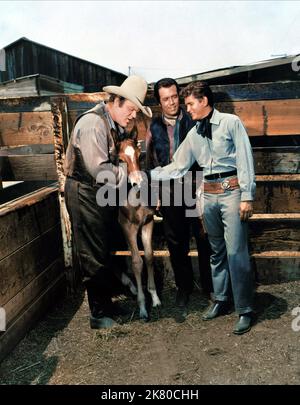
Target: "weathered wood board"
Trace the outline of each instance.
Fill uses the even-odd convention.
[[[3,181],[12,180],[34,181],[37,180],[57,180],[58,176],[57,174],[54,154],[43,154],[39,155],[29,155],[23,156],[17,155],[13,156],[11,155],[6,158],[11,171],[4,175],[3,176]]]
[[[65,278],[64,274],[62,274],[57,278],[29,305],[23,309],[9,326],[6,331],[0,334],[0,361],[2,361],[9,353],[35,324],[47,311],[51,305],[59,299],[65,291]]]
[[[250,221],[249,225],[250,247],[250,251],[253,253],[260,253],[266,251],[283,251],[300,252],[300,217],[296,214],[286,214],[286,217],[281,216],[280,220],[276,215],[270,214],[270,219],[264,218]]]
[[[257,176],[256,186],[256,195],[254,205],[254,213],[299,213],[300,199],[300,181],[296,179],[291,181],[292,175],[288,175],[287,179],[283,176],[270,175],[267,180],[264,176]]]
[[[0,130],[2,146],[6,146],[36,144],[53,144],[53,124],[52,122],[53,118],[51,112],[35,112],[5,113],[1,112],[0,117]]]
[[[262,174],[300,174],[300,147],[296,146],[291,146],[289,147],[254,147],[253,150],[255,166],[255,172],[257,175]]]
[[[64,266],[61,229],[57,187],[49,186],[1,205],[0,210],[0,306],[6,311],[6,331],[0,333],[0,362],[9,352],[45,312],[58,296],[62,295],[66,289]]]
[[[294,99],[289,100],[270,100],[236,101],[216,103],[216,108],[223,112],[239,115],[250,137],[255,136],[280,136],[284,135],[288,136],[293,135],[300,135],[300,100]],[[143,128],[149,125],[150,120],[142,116],[140,119],[146,123],[140,126],[141,132],[139,135],[140,139],[145,139],[146,132]],[[161,110],[159,106],[150,106],[155,116],[161,114]]]
[[[15,206],[14,208],[10,202],[11,211],[5,213],[5,206],[0,207],[0,260],[1,260],[26,244],[35,239],[52,227],[57,225],[60,221],[57,193],[53,193],[47,198],[32,202],[31,204],[30,197],[27,197],[27,204],[22,207],[18,206],[18,201],[15,202]]]
[[[276,251],[268,251],[270,252],[257,253],[252,255],[252,267],[256,274],[258,283],[267,284],[290,281],[299,280],[300,276],[300,252]]]
[[[9,327],[12,322],[41,292],[45,291],[50,284],[62,275],[63,261],[61,257],[60,257],[43,270],[43,272],[41,273],[31,281],[18,293],[5,304],[4,303],[3,307],[6,313],[6,317],[7,327]]]
[[[60,223],[47,231],[20,248],[4,258],[0,262],[0,305],[3,305],[21,290],[55,260],[57,257],[62,256],[62,244]]]

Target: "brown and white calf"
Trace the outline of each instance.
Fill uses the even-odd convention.
[[[152,299],[153,308],[162,305],[157,294],[154,278],[152,239],[154,220],[153,218],[154,210],[142,204],[135,206],[131,205],[127,198],[126,203],[119,208],[119,222],[121,226],[131,253],[132,259],[132,268],[137,284],[137,297],[139,308],[139,314],[141,319],[147,320],[149,317],[146,307],[145,295],[142,286],[142,279],[143,261],[138,248],[138,235],[140,232],[144,250],[145,262],[148,274],[147,287]],[[117,143],[118,153],[119,159],[127,164],[128,177],[132,186],[136,185],[140,186],[142,179],[139,162],[140,150],[137,143],[137,132],[134,132],[134,136]],[[129,279],[123,272],[123,284],[127,285],[132,288],[126,277]],[[131,190],[131,192],[140,193],[138,187]]]

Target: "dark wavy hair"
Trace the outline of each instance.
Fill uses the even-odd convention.
[[[117,97],[119,100],[119,106],[122,107],[122,106],[126,100],[124,97],[114,94],[110,93],[108,102],[114,102],[114,101]]]
[[[201,81],[197,81],[191,83],[181,90],[181,91],[180,95],[184,98],[188,97],[188,96],[192,95],[197,99],[201,99],[205,96],[206,96],[208,100],[208,104],[212,107],[214,106],[214,95],[207,82]]]

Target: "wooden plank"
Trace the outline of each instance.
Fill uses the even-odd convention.
[[[257,175],[256,177],[256,181],[259,182],[264,182],[279,181],[279,182],[292,181],[290,182],[300,181],[300,174],[277,174],[279,175],[273,174],[269,174],[271,175]]]
[[[29,155],[25,156],[17,155],[15,156],[11,155],[7,157],[7,162],[6,164],[10,166],[10,171],[3,172],[3,181],[12,180],[34,181],[37,180],[57,180],[57,174],[54,154],[45,154],[43,155]]]
[[[13,113],[34,112],[38,112],[38,111],[42,112],[51,111],[51,107],[48,96],[40,97],[33,96],[30,97],[0,98],[0,114],[5,113]]]
[[[0,307],[5,304],[56,259],[62,255],[62,250],[61,229],[60,224],[58,224],[19,249],[0,261]]]
[[[296,99],[288,99],[286,100],[272,100],[250,101],[242,101],[224,102],[216,103],[216,107],[219,111],[238,115],[244,123],[249,136],[261,136],[265,135],[270,136],[283,136],[300,135],[300,100]],[[161,113],[159,106],[150,106],[155,116]]]
[[[300,251],[300,213],[260,214],[255,213],[249,222],[249,230],[251,251],[255,253],[267,250],[275,250]],[[152,244],[154,250],[167,250],[167,246],[163,230],[163,222],[156,222],[154,228]],[[194,238],[190,238],[190,249],[192,250],[196,249],[196,243]],[[143,247],[139,245],[141,249]]]
[[[17,344],[47,311],[55,303],[62,297],[66,290],[65,287],[65,275],[60,275],[42,294],[38,296],[36,300],[27,308],[20,315],[9,327],[7,330],[0,335],[0,361],[2,361]]]
[[[28,243],[54,226],[60,221],[60,217],[57,194],[52,193],[48,198],[38,201],[33,205],[24,206],[17,210],[12,210],[0,218],[0,259],[2,259]]]
[[[254,159],[255,165],[255,174],[272,174],[287,173],[292,174],[300,173],[300,146],[289,147],[280,147],[268,148],[270,147],[262,148],[264,147],[253,148]]]
[[[272,222],[281,220],[284,221],[300,221],[300,214],[298,213],[274,213],[270,214],[269,213],[265,214],[255,214],[250,218],[250,222],[255,221],[268,221]]]
[[[53,122],[53,136],[55,159],[55,168],[59,185],[59,191],[63,193],[65,181],[64,169],[65,149],[63,135],[63,117],[62,113],[66,108],[66,104],[64,98],[58,97],[51,98],[51,103]]]
[[[251,83],[219,85],[212,85],[210,86],[214,94],[214,98],[216,103],[227,101],[246,101],[269,100],[294,99],[298,99],[300,92],[300,81],[283,81],[281,82]],[[147,94],[146,103],[151,106],[158,104],[154,96],[154,91],[150,90]]]
[[[300,280],[300,252],[282,251],[269,251],[267,252],[251,254],[251,264],[256,276],[256,280],[261,283],[266,284],[290,281]],[[156,267],[161,268],[166,272],[172,272],[172,267],[170,262],[169,253],[167,250],[156,250],[154,253],[154,262]],[[198,252],[195,250],[189,252],[195,274],[198,274],[199,270],[198,259]],[[124,256],[128,258],[128,266],[130,266],[131,260],[129,251],[119,251],[115,253],[119,256]],[[144,255],[143,251],[139,251],[141,255]]]
[[[264,251],[266,252],[256,253],[252,254],[252,257],[256,259],[261,258],[266,258],[264,259],[273,258],[300,258],[300,251]]]
[[[156,257],[170,257],[170,254],[168,250],[154,250],[153,252],[153,256]],[[113,256],[131,256],[131,252],[130,251],[119,250],[117,251],[113,251],[109,253]],[[198,252],[195,250],[191,250],[188,254],[188,256],[192,257],[196,257],[198,256]],[[143,250],[139,250],[139,254],[142,256],[144,256],[144,252]]]
[[[300,219],[280,219],[276,218],[253,220],[249,222],[250,250],[253,253],[258,253],[266,251],[300,251]]]
[[[283,135],[300,134],[300,100],[284,100],[280,101],[265,101],[265,111],[263,108],[264,116],[264,125],[265,129],[264,134],[269,135]]]
[[[33,301],[44,291],[45,291],[50,284],[64,273],[63,258],[61,257],[57,259],[40,274],[27,285],[15,296],[6,303],[3,307],[5,311],[6,315],[6,322],[8,327],[17,316],[24,311],[25,308]]]
[[[226,85],[212,85],[211,88],[214,94],[215,102],[232,101],[269,100],[298,99],[300,92],[300,81],[284,81],[282,82],[258,83],[232,84]]]
[[[63,112],[67,111],[67,106],[64,98],[54,97],[51,100],[52,112],[53,116],[54,140],[55,153],[56,171],[58,176],[59,192],[59,202],[61,218],[61,225],[63,245],[65,268],[72,267],[72,252],[71,229],[71,224],[65,203],[64,192],[65,182],[66,178],[64,172],[65,148],[64,136],[63,132],[66,127],[64,127],[64,117]],[[71,284],[74,278],[68,278],[69,286],[70,290],[74,290],[75,286]],[[74,273],[76,270],[74,267]]]
[[[23,78],[18,80],[14,80],[2,83],[0,83],[0,97],[23,97],[30,96],[39,95],[38,90],[36,84],[36,78],[34,77],[30,77],[26,78]]]
[[[43,75],[39,75],[37,79],[38,80],[38,84],[39,90],[41,95],[48,94],[72,93],[82,93],[84,90],[84,86],[78,84],[66,82],[49,76]]]
[[[255,253],[272,250],[296,251],[300,251],[300,219],[296,220],[289,220],[272,218],[274,219],[269,219],[249,222],[249,247],[251,253]],[[152,243],[153,248],[155,252],[160,252],[154,254],[160,256],[168,255],[168,253],[162,254],[161,252],[168,252],[167,244],[164,235],[160,232],[156,230],[156,224],[155,226]],[[193,237],[190,240],[190,248],[192,252],[196,249],[196,243]],[[130,253],[123,254],[126,252],[122,250],[112,251],[112,255],[130,255]],[[190,253],[191,257],[196,254]]]
[[[300,252],[292,252],[273,251],[269,252],[265,252],[252,255],[252,266],[257,276],[257,281],[261,283],[266,284],[290,281],[300,280]]]
[[[9,202],[0,206],[0,218],[8,213],[12,211],[18,210],[26,206],[31,206],[35,204],[39,201],[41,201],[47,198],[52,194],[57,195],[58,188],[56,183],[52,183],[54,184],[49,185],[31,193],[29,193],[21,198]]]
[[[217,104],[216,106],[220,111],[235,114],[239,116],[243,122],[247,130],[249,136],[276,135],[300,135],[300,100],[267,100],[265,101],[248,101],[234,102],[230,103],[226,102]]]
[[[274,213],[278,212],[283,213],[295,213],[299,212],[300,190],[300,181],[257,181],[256,193],[256,197],[254,203],[254,213]]]
[[[3,189],[0,195],[0,207],[16,199],[23,198],[27,194],[31,193],[48,186],[56,185],[56,182],[50,181],[8,181],[3,183]]]
[[[22,112],[18,113],[0,113],[0,133],[2,144],[1,146],[15,146],[31,144],[53,144],[53,129],[52,116],[51,112],[34,112],[30,113],[26,112]]]
[[[296,258],[300,258],[300,251],[295,252],[293,251],[266,251],[268,252],[258,253],[253,253],[250,257],[257,258],[262,258],[260,257],[266,258],[281,257]],[[170,254],[168,250],[154,250],[153,252],[153,256],[156,257],[170,257]],[[128,257],[132,256],[130,251],[118,250],[120,251],[114,251],[110,252],[111,255],[116,256],[121,256]],[[198,253],[196,249],[191,249],[188,254],[189,257],[198,257]],[[144,257],[144,252],[143,250],[139,250],[139,254]]]
[[[96,93],[87,93],[69,94],[65,95],[67,103],[68,111],[79,110],[85,111],[88,110],[93,107],[100,102],[106,100],[108,100],[108,94],[104,92],[98,92]]]
[[[34,145],[13,146],[6,146],[0,147],[0,156],[21,155],[27,155],[46,154],[50,154],[54,153],[54,145],[52,144],[35,144],[37,145],[32,144]]]
[[[73,130],[77,117],[85,111],[86,111],[90,108],[85,109],[87,110],[76,110],[68,111],[67,119],[68,121],[68,125],[70,129],[70,133]]]
[[[300,252],[282,251],[269,251],[267,252],[251,254],[251,262],[253,271],[255,272],[257,281],[261,283],[266,284],[290,281],[300,280]],[[166,250],[156,250],[154,253],[154,262],[156,266],[162,267],[163,270],[167,272],[172,271],[172,269],[169,257],[169,252]],[[195,274],[198,274],[198,254],[196,250],[188,252],[195,270]],[[119,251],[115,254],[119,256],[124,256],[129,258],[128,264],[130,267],[130,257],[131,255],[129,251]],[[140,251],[140,255],[144,255],[144,251]]]
[[[252,147],[280,147],[284,148],[288,146],[293,147],[300,146],[300,136],[298,135],[281,135],[273,136],[269,135],[269,136],[254,137],[250,137],[250,140]]]
[[[67,105],[68,115],[67,120],[70,131],[72,131],[77,117],[86,111],[90,110],[92,108],[97,104],[103,101],[108,99],[108,94],[104,92],[97,93],[90,93],[68,94],[65,97]]]

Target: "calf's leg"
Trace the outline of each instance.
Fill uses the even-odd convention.
[[[154,278],[153,256],[152,243],[152,237],[154,221],[151,221],[142,226],[141,235],[144,248],[145,259],[148,275],[148,280],[147,287],[150,294],[151,294],[153,307],[161,306],[160,300],[157,294]]]
[[[139,308],[139,315],[141,319],[148,320],[149,318],[148,313],[146,309],[146,304],[145,297],[142,286],[142,277],[143,261],[139,253],[137,242],[138,227],[136,225],[132,224],[128,221],[122,221],[121,224],[125,236],[132,256],[132,270],[135,276],[137,284],[137,297]]]

